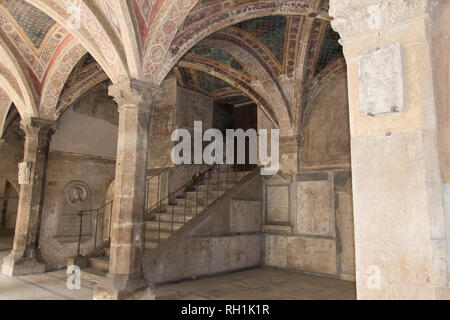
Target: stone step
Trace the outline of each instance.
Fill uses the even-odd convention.
[[[151,228],[150,230],[146,230],[146,232],[145,237],[146,241],[151,241],[158,240],[158,229],[152,230]],[[172,234],[171,230],[167,229],[169,230],[160,230],[159,235],[159,237],[160,241],[168,239]]]
[[[171,223],[172,221],[178,223],[182,223],[187,222],[196,216],[194,215],[196,214],[187,214],[185,217],[184,213],[182,214],[178,214],[176,213],[172,215],[171,213],[156,213],[152,221],[158,221]],[[201,212],[199,208],[199,213]]]
[[[98,284],[102,282],[106,277],[107,276],[107,272],[98,269],[92,268],[86,268],[81,271],[81,279],[84,281],[89,281]]]
[[[251,171],[235,172],[231,172],[231,170],[228,174],[228,176],[229,180],[233,179],[237,179],[240,180],[244,178],[248,175],[251,174]],[[212,172],[208,174],[210,175],[209,176],[214,179],[218,179],[219,175],[217,172]],[[220,175],[220,180],[225,179],[226,182],[227,174],[228,173],[221,172]]]
[[[218,191],[213,188],[211,188],[207,193],[206,189],[205,191],[190,191],[186,192],[186,196],[188,200],[197,199],[197,197],[200,199],[204,199],[208,198],[211,199],[216,199],[225,193],[227,192],[225,191]]]
[[[150,252],[158,247],[158,242],[156,241],[146,241],[145,244],[146,253],[147,251],[151,251]]]
[[[99,256],[101,257],[97,257],[91,258],[89,260],[89,264],[88,264],[91,268],[99,270],[104,272],[108,272],[109,270],[109,257],[103,256]]]
[[[152,221],[147,221],[146,224],[146,230],[159,230],[157,229],[161,228],[161,230],[171,230],[172,226],[172,223],[170,222],[166,222],[162,221],[160,222],[156,220]],[[184,226],[184,223],[178,222],[174,222],[173,225],[173,230],[176,231],[178,230]]]
[[[208,190],[217,190],[217,184],[208,185],[202,184],[204,185],[199,185],[194,188],[200,192],[205,192]],[[228,185],[225,183],[221,183],[219,187],[219,191],[225,191],[225,192],[230,190],[237,184],[235,183],[229,183]]]
[[[177,205],[166,205],[165,208],[164,213],[172,214],[172,212],[176,214],[184,214],[185,212],[188,214],[194,212],[196,208],[195,207],[193,202],[188,200],[187,201],[183,199],[181,204],[180,200]]]

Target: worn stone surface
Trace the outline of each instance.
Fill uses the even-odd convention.
[[[423,0],[414,2],[398,1],[391,11],[382,9],[390,3],[386,1],[371,2],[362,1],[352,7],[346,2],[332,1],[330,13],[335,19],[332,23],[344,39],[342,43],[348,66],[353,181],[356,255],[356,271],[359,299],[375,299],[392,298],[403,299],[440,298],[442,289],[448,286],[448,240],[445,228],[445,220],[442,195],[442,175],[439,164],[438,137],[435,96],[433,81],[431,46],[429,34],[431,6],[440,2]],[[402,49],[405,109],[398,113],[379,114],[374,117],[360,115],[359,85],[357,55],[397,43],[401,44]],[[367,284],[370,269],[375,265],[381,273],[381,290],[371,290]],[[385,67],[379,61],[375,67],[381,70]],[[369,15],[363,15],[368,10],[372,10]],[[366,20],[376,17],[375,22]],[[379,7],[370,5],[380,3]]]
[[[332,196],[332,189],[329,180],[323,181],[305,181],[297,182],[297,217],[296,221],[297,225],[297,229],[299,233],[314,235],[329,236],[334,236],[334,214]]]
[[[45,272],[45,265],[41,259],[39,252],[39,248],[40,222],[42,218],[43,199],[50,139],[56,128],[56,122],[33,118],[30,119],[22,120],[21,125],[26,136],[23,162],[30,163],[30,174],[29,183],[21,185],[19,196],[19,202],[15,235],[13,249],[10,254],[4,259],[2,267],[2,274],[10,276]]]
[[[359,83],[360,111],[361,115],[367,115],[371,116],[382,113],[398,112],[404,109],[404,92],[403,77],[402,54],[402,47],[398,42],[389,46],[378,49],[374,51],[364,53],[358,56],[359,74]]]
[[[322,84],[315,89],[317,97],[309,102],[305,114],[302,132],[303,140],[301,148],[301,155],[300,165],[302,169],[314,169],[340,167],[350,167],[350,133],[349,122],[347,78],[341,69],[337,76],[331,79],[329,83]]]
[[[110,87],[110,93],[115,99],[119,107],[119,128],[117,158],[115,180],[115,203],[113,209],[112,222],[109,275],[107,280],[95,288],[94,298],[102,299],[106,298],[117,299],[127,298],[136,293],[147,289],[148,285],[142,276],[142,263],[144,252],[144,234],[145,188],[147,172],[149,127],[151,108],[162,93],[161,89],[144,82],[132,80],[119,83]],[[150,293],[146,293],[143,298],[147,297]]]

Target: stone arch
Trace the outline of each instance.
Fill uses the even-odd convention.
[[[214,64],[209,64],[205,61],[199,61],[192,59],[185,58],[178,63],[182,67],[190,68],[196,70],[203,71],[212,75],[230,84],[234,87],[238,89],[245,95],[257,104],[267,116],[269,120],[273,123],[275,127],[279,127],[278,119],[274,111],[270,107],[266,100],[260,95],[247,83],[241,79],[237,78],[233,76],[228,73],[224,72],[225,68],[220,68],[220,63],[214,62]]]
[[[109,79],[106,73],[98,66],[97,70],[94,71],[85,81],[77,83],[62,94],[59,100],[59,102],[55,111],[54,117],[56,120],[60,118],[65,111],[77,100],[93,87]]]
[[[165,1],[157,16],[153,22],[152,26],[156,26],[155,28],[151,28],[143,46],[144,50],[143,57],[144,57],[143,62],[144,76],[148,81],[160,86],[165,77],[162,78],[154,77],[159,71],[163,65],[162,64],[167,53],[171,42],[175,36],[178,29],[194,6],[200,1],[198,0],[174,0],[172,1]]]
[[[62,91],[67,79],[76,65],[77,65],[80,60],[86,53],[86,49],[73,38],[64,48],[53,65],[46,78],[43,88],[39,109],[41,118],[54,119],[55,117],[56,107]]]
[[[261,1],[242,4],[237,4],[231,8],[225,8],[226,3],[214,3],[208,6],[204,6],[197,10],[192,12],[186,19],[184,23],[185,28],[178,31],[171,44],[155,80],[156,83],[161,83],[165,77],[181,58],[196,44],[210,35],[224,28],[246,20],[267,16],[280,15],[303,15],[316,14],[320,18],[326,19],[327,17],[318,15],[319,11],[316,1],[307,2],[291,0],[289,1],[279,0]]]

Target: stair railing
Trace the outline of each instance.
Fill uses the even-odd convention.
[[[161,170],[155,174],[147,178],[146,183],[146,208],[147,208],[151,207],[160,202],[161,198],[161,192],[162,174],[170,170],[170,168],[166,168]],[[156,201],[157,202],[150,204],[150,192],[149,194],[150,185],[156,181],[157,183],[157,190]]]
[[[186,224],[188,215],[188,200],[190,203],[190,219],[197,216],[212,204],[219,199],[221,195],[221,191],[227,192],[231,189],[233,185],[230,180],[234,176],[234,184],[239,181],[240,168],[236,168],[230,173],[230,165],[226,164],[215,164],[196,176],[190,181],[181,187],[171,192],[165,197],[161,199],[158,203],[150,207],[146,212],[148,220],[157,215],[158,228],[157,233],[157,239],[158,247],[161,241],[162,223],[170,223],[170,227],[165,229],[172,235],[176,230],[174,228],[175,223]],[[184,208],[180,206],[179,209],[184,210],[183,212],[175,211],[175,207],[177,207],[177,197],[182,191],[184,194]],[[194,199],[188,199],[188,192],[195,191]],[[177,213],[183,216],[183,220],[179,221],[174,218]],[[170,219],[161,220],[164,213],[170,215]],[[221,175],[226,174],[226,181],[221,181]],[[199,186],[206,187],[206,191],[200,191]],[[215,180],[212,174],[217,172],[217,177]],[[212,187],[215,181],[217,184],[216,188]],[[166,207],[171,207],[169,213]],[[214,193],[218,193],[216,197],[213,196]],[[204,197],[199,197],[201,192]],[[192,211],[195,207],[195,212]]]
[[[103,222],[106,214],[110,215],[109,216],[108,235],[107,239],[102,241],[99,247],[105,243],[111,240],[112,215],[113,205],[113,199],[100,207],[96,209],[80,211],[78,215],[80,216],[79,233],[78,241],[77,256],[80,256],[81,252],[81,243],[83,232],[83,219],[85,215],[91,214],[95,214],[95,222],[94,241],[94,245],[93,249],[94,251],[98,248],[97,245],[100,217],[103,217]],[[103,237],[104,239],[104,234]]]

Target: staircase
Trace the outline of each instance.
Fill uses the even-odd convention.
[[[205,172],[196,177],[189,183],[173,192],[153,206],[147,210],[146,217],[145,248],[145,256],[151,255],[163,242],[169,238],[195,218],[200,215],[222,196],[229,192],[247,176],[253,171],[233,172],[231,168],[227,165],[215,165]],[[109,269],[109,247],[104,249],[97,255],[88,259],[87,268],[83,270],[82,279],[98,283],[105,277]]]

